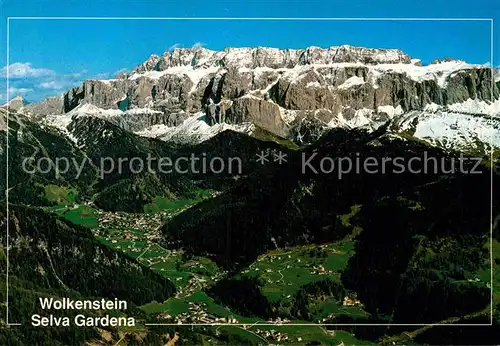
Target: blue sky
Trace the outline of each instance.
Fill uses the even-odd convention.
[[[33,101],[63,92],[86,78],[110,78],[121,69],[131,69],[153,53],[160,54],[174,46],[190,47],[198,43],[215,50],[230,46],[270,46],[284,48],[302,48],[313,45],[324,47],[346,44],[369,47],[398,48],[427,63],[436,58],[449,56],[473,63],[486,63],[491,61],[489,21],[446,21],[442,22],[412,21],[254,21],[234,20],[230,21],[198,20],[24,20],[10,20],[10,64],[16,64],[10,69],[17,72],[10,81],[11,91],[10,97],[20,94]],[[85,1],[59,0],[0,0],[1,26],[0,65],[4,76],[6,63],[6,16],[16,16],[163,17],[402,17],[495,18],[495,45],[500,47],[500,4],[497,0],[455,1],[432,0],[406,1],[298,1],[191,1],[165,1],[89,0]],[[6,99],[6,82],[4,77],[0,84],[0,103]],[[500,65],[500,49],[495,47],[494,66]]]

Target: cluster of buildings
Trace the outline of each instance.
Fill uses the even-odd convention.
[[[343,306],[362,306],[360,300],[346,296],[343,301]]]
[[[150,244],[156,242],[161,236],[158,230],[162,223],[162,218],[161,214],[150,215],[148,214],[132,214],[116,212],[105,212],[98,209],[99,227],[94,230],[94,235],[103,237],[108,241],[114,244],[124,241],[133,242],[146,241]],[[131,252],[138,252],[143,251],[139,248],[130,245],[126,248]],[[134,229],[140,230],[139,234],[136,232],[129,230]]]
[[[317,321],[317,323],[322,323],[334,321],[336,317],[332,312],[331,314],[330,314],[325,318],[323,318]],[[336,332],[332,331],[333,334],[336,334],[334,333]]]
[[[330,270],[325,269],[323,265],[313,266],[313,272],[310,274],[323,275],[332,275],[336,274],[336,271]]]
[[[228,317],[217,317],[211,314],[206,311],[207,305],[205,302],[200,303],[188,302],[189,307],[187,312],[183,312],[177,315],[173,316],[169,314],[157,314],[156,317],[159,320],[167,320],[177,324],[192,323],[217,324],[238,324],[239,322],[236,318],[232,316]]]
[[[108,229],[113,228],[121,229],[126,228],[135,228],[143,230],[149,235],[153,236],[153,234],[162,224],[166,213],[148,214],[132,214],[116,212],[105,212],[97,209],[99,220],[100,228]],[[129,236],[131,237],[134,235],[130,232]]]
[[[278,316],[275,320],[271,319],[270,319],[266,322],[271,323],[272,323],[280,325],[281,324],[285,324],[290,322],[290,320],[286,319],[287,318],[282,319],[279,317]]]
[[[186,297],[192,294],[198,290],[202,289],[207,281],[205,278],[200,277],[193,275],[194,276],[190,277],[186,285],[186,286],[178,288],[176,295],[177,298]],[[178,277],[177,280],[181,279],[182,281],[182,277]]]
[[[274,330],[275,329],[267,330],[256,329],[255,332],[256,334],[261,336],[269,340],[278,341],[278,342],[287,341],[292,341],[289,338],[288,334]]]

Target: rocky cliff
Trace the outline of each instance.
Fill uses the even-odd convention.
[[[191,113],[206,110],[216,118],[218,112],[223,113],[222,119],[227,122],[238,122],[249,117],[259,116],[255,113],[263,108],[270,111],[270,117],[274,116],[280,109],[306,112],[325,110],[331,114],[323,120],[328,121],[349,109],[356,110],[366,108],[376,111],[379,106],[401,106],[403,110],[419,109],[429,103],[444,104],[462,102],[469,98],[490,99],[492,95],[498,98],[498,90],[491,82],[491,70],[483,66],[467,64],[461,61],[439,61],[427,66],[419,66],[418,62],[399,50],[375,49],[342,46],[323,49],[314,46],[301,50],[283,50],[272,48],[230,48],[223,51],[213,51],[203,48],[176,49],[161,56],[153,55],[129,74],[123,74],[116,79],[102,81],[96,80],[85,81],[82,86],[69,90],[64,96],[64,111],[68,112],[81,103],[88,102],[102,108],[125,109],[133,107],[150,107],[168,114]],[[235,104],[221,104],[224,100],[233,101],[247,95],[254,96],[242,99]],[[255,98],[262,100],[256,103]]]
[[[305,49],[249,48],[228,48],[222,51],[214,51],[203,48],[178,48],[161,55],[153,55],[129,73],[121,73],[113,80],[86,80],[81,86],[64,93],[58,113],[56,101],[51,103],[52,114],[72,112],[80,105],[89,103],[103,110],[114,110],[122,112],[117,122],[127,130],[146,131],[150,126],[165,125],[170,128],[180,126],[190,117],[204,115],[204,122],[211,126],[222,123],[236,125],[250,123],[283,137],[302,138],[302,132],[317,128],[344,126],[355,127],[379,124],[409,111],[422,111],[429,106],[447,106],[472,100],[490,102],[499,98],[498,86],[493,82],[492,70],[484,65],[475,65],[452,59],[436,60],[427,66],[397,49],[375,49],[347,46],[326,48],[310,47]]]
[[[21,96],[16,96],[3,105],[1,106],[3,107],[7,107],[10,109],[15,110],[17,111],[29,103]]]

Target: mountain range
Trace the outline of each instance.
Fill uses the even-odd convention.
[[[499,88],[492,75],[493,70],[487,66],[470,64],[458,60],[444,59],[425,65],[401,51],[393,49],[372,49],[348,46],[324,48],[312,47],[298,50],[270,48],[228,48],[223,51],[214,51],[203,48],[177,48],[160,56],[154,55],[128,73],[120,73],[112,80],[87,80],[80,86],[69,90],[63,95],[20,107],[21,112],[43,118],[45,123],[65,129],[73,115],[89,115],[101,117],[137,134],[169,140],[174,139],[185,142],[202,141],[228,128],[250,134],[255,126],[302,144],[311,143],[331,127],[362,127],[375,128],[387,122],[392,122],[391,131],[400,136],[411,135],[435,145],[463,148],[486,150],[500,146],[496,133],[500,126],[494,114],[499,112]]]
[[[10,320],[29,324],[29,314],[44,313],[36,304],[38,297],[113,298],[126,299],[132,307],[124,313],[137,319],[135,328],[26,328],[26,334],[12,326],[0,329],[0,344],[120,345],[346,344],[486,344],[498,342],[500,282],[492,273],[500,270],[499,196],[490,184],[497,181],[500,152],[500,83],[491,67],[445,58],[426,65],[398,49],[377,49],[346,46],[297,49],[264,48],[227,48],[220,52],[202,48],[179,48],[151,57],[131,70],[106,80],[87,80],[63,94],[30,104],[18,96],[0,108],[0,159],[8,165],[0,173],[1,226],[10,230],[8,250],[2,235],[0,259],[10,256]],[[137,171],[130,165],[103,170],[102,160],[168,158],[174,161],[193,156],[209,160],[237,158],[243,167],[235,172],[174,171],[165,174],[147,169]],[[327,172],[322,168],[320,173],[304,168],[304,157],[331,158],[331,162],[399,158],[405,162],[425,156],[433,158],[427,172],[397,171],[396,161],[385,161],[385,171]],[[55,164],[61,157],[84,166],[71,165],[64,171],[31,172],[39,162]],[[490,324],[467,327],[410,326],[406,324]],[[9,212],[3,212],[8,195]],[[204,326],[183,327],[188,322]]]

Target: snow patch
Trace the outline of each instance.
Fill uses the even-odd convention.
[[[165,70],[161,71],[149,71],[142,73],[134,73],[127,79],[131,80],[135,80],[142,77],[148,78],[154,80],[158,80],[162,77],[166,75],[173,75],[180,76],[185,75],[191,80],[193,84],[193,88],[191,92],[195,90],[199,82],[205,77],[211,74],[219,72],[222,68],[216,66],[208,67],[199,67],[188,65],[190,66],[179,66],[171,67]]]
[[[374,110],[365,108],[356,111],[355,116],[354,118],[349,121],[347,123],[353,127],[360,127],[368,125],[372,122],[372,121],[367,117],[372,115]]]
[[[321,84],[317,81],[313,82],[308,82],[306,85],[307,88],[320,88],[321,86]]]
[[[365,82],[363,78],[361,77],[354,76],[349,78],[348,78],[345,82],[337,87],[340,89],[346,89],[359,85],[363,85]]]
[[[494,79],[495,82],[499,82],[500,80],[500,67],[496,67],[498,68],[493,69],[493,73]]]
[[[247,134],[251,134],[255,128],[254,124],[248,123],[239,125],[235,125],[224,123],[216,124],[211,126],[206,122],[205,114],[199,112],[185,120],[182,124],[176,127],[169,127],[165,125],[154,125],[142,131],[134,132],[141,136],[157,138],[166,141],[174,141],[194,144],[203,142],[226,130],[231,130]]]
[[[156,124],[158,125],[153,125],[141,131],[136,131],[135,134],[145,137],[156,138],[160,136],[165,134],[173,129],[173,128],[163,124]]]
[[[424,107],[424,111],[434,113],[438,111],[438,110],[442,108],[442,106],[434,103],[429,103]]]
[[[343,117],[342,113],[340,113],[336,116],[338,117],[334,117],[328,122],[327,126],[331,128],[341,127],[341,126],[345,125],[345,120]]]
[[[436,80],[437,84],[442,88],[446,88],[446,81],[449,76],[461,70],[480,68],[484,68],[484,65],[475,65],[466,63],[462,61],[455,60],[422,66],[418,66],[410,64],[381,64],[371,67],[375,70],[384,73],[390,72],[403,73],[415,81],[420,82],[427,80]]]
[[[129,109],[123,112],[125,114],[135,114],[133,115],[140,114],[163,114],[163,112],[155,110],[148,108],[131,108],[133,109]]]
[[[289,125],[296,119],[297,115],[297,111],[293,110],[289,110],[284,108],[280,106],[279,108],[281,117],[284,122],[288,125]]]
[[[96,81],[101,82],[107,85],[112,85],[113,83],[114,82],[118,80],[116,79],[105,79],[101,80],[98,80]]]
[[[373,113],[372,109],[363,108],[363,109],[356,110],[354,115],[351,119],[346,119],[344,114],[342,112],[338,114],[338,119],[332,119],[328,124],[328,126],[333,127],[338,127],[340,123],[340,125],[345,126],[349,128],[355,128],[368,126],[374,122],[367,117],[371,116]]]
[[[428,104],[424,107],[424,111],[434,113],[440,111],[446,111],[458,113],[478,114],[489,115],[496,117],[500,117],[500,100],[494,100],[493,102],[475,99],[468,99],[463,102],[446,105],[440,105],[433,103]]]
[[[428,117],[420,117],[415,129],[414,136],[432,142],[438,142],[446,148],[450,148],[465,147],[472,148],[476,147],[478,140],[485,144],[489,144],[496,148],[500,148],[500,125],[498,121],[494,123],[483,117],[446,112],[439,112]]]
[[[475,99],[469,99],[461,103],[450,104],[447,108],[451,111],[456,112],[471,113],[475,114],[479,113],[482,114],[486,114],[498,117],[500,117],[500,100],[496,100],[493,102],[484,101]]]
[[[254,99],[261,100],[263,99],[253,94],[248,93],[242,96],[238,98],[240,99]]]
[[[377,111],[386,113],[390,118],[403,114],[403,110],[401,106],[402,105],[399,105],[396,107],[390,105],[387,105],[383,106],[378,106]]]

